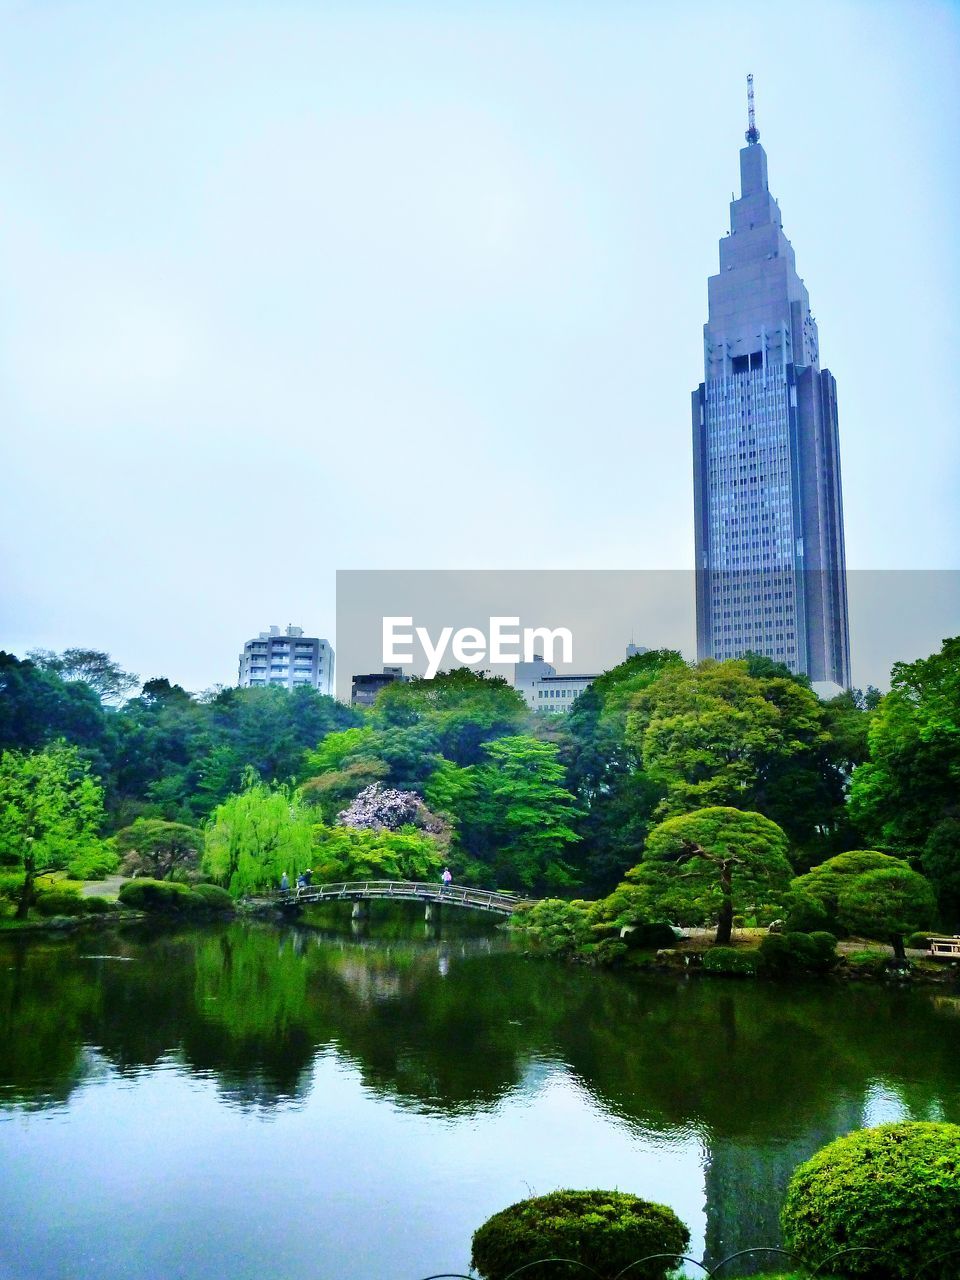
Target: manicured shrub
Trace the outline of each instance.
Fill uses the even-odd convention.
[[[629,932],[622,938],[628,949],[645,949],[656,950],[676,947],[678,939],[674,931],[668,923],[641,923],[631,927]]]
[[[805,933],[800,931],[766,935],[761,941],[758,951],[758,965],[761,972],[770,976],[787,976],[830,971],[836,964],[836,938],[828,932]]]
[[[192,908],[191,898],[192,890],[187,886],[179,883],[140,878],[123,885],[119,892],[118,899],[123,906],[150,912],[186,913]]]
[[[201,905],[203,910],[219,912],[235,912],[235,902],[228,892],[219,886],[207,883],[200,883],[193,886],[191,892],[192,898]]]
[[[94,915],[107,914],[117,909],[116,902],[101,896],[91,896],[83,897],[82,901],[84,905],[85,913]]]
[[[812,932],[826,929],[831,922],[829,912],[820,899],[812,894],[801,890],[792,890],[784,899],[785,916],[784,923],[785,930],[789,932]]]
[[[823,1266],[825,1271],[844,1277],[868,1277],[872,1280],[911,1280],[927,1263],[932,1264],[922,1274],[932,1280],[960,1279],[960,1126],[945,1123],[905,1122],[856,1131],[831,1143],[794,1171],[781,1216],[786,1246],[812,1267]],[[848,1248],[865,1250],[844,1254],[826,1264],[831,1255]]]
[[[815,948],[813,967],[815,971],[828,971],[834,968],[838,962],[837,949],[837,940],[833,932],[823,931],[810,932],[809,937]]]
[[[749,976],[756,973],[758,965],[757,953],[754,951],[722,946],[713,946],[703,957],[703,969],[709,973],[737,976]]]
[[[931,936],[930,931],[921,931],[909,935],[906,940],[906,946],[911,949],[928,950]]]
[[[54,891],[40,894],[37,898],[35,905],[38,914],[45,917],[76,915],[82,915],[85,911],[85,904],[84,899],[74,892]]]
[[[558,956],[575,954],[596,941],[592,904],[579,900],[544,899],[520,910],[511,918],[511,928],[534,950],[542,955]]]
[[[571,1259],[592,1269],[603,1277],[613,1277],[638,1260],[658,1253],[669,1256],[629,1268],[630,1280],[662,1280],[689,1244],[689,1230],[669,1208],[626,1193],[599,1190],[562,1190],[516,1203],[489,1218],[473,1235],[471,1264],[485,1280],[501,1280],[526,1264],[549,1258]],[[531,1280],[557,1280],[587,1273],[561,1263],[529,1269]]]

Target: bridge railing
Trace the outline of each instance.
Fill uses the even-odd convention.
[[[518,895],[503,891],[478,889],[469,886],[441,885],[436,883],[387,880],[360,880],[327,883],[274,891],[267,896],[279,902],[298,902],[344,899],[379,899],[422,900],[437,903],[447,903],[512,913],[523,900]]]

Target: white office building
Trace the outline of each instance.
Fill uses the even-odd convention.
[[[523,696],[529,707],[533,710],[558,713],[569,711],[574,701],[596,678],[596,674],[558,674],[555,668],[538,655],[532,661],[514,664],[514,686]]]
[[[244,688],[263,687],[279,687],[291,690],[295,688],[309,686],[326,695],[333,696],[334,651],[327,640],[304,636],[302,628],[288,625],[284,632],[277,626],[272,626],[256,638],[246,642],[239,658],[239,685]]]

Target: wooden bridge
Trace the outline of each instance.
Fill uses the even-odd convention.
[[[276,891],[247,900],[259,904],[271,904],[290,911],[315,903],[338,901],[354,902],[353,918],[362,918],[366,913],[365,904],[372,900],[418,901],[426,904],[428,919],[433,917],[435,907],[449,906],[484,911],[506,917],[510,916],[524,900],[512,893],[479,889],[465,886],[418,882],[383,880],[368,880],[330,883]]]

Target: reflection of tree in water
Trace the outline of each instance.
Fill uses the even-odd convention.
[[[89,1057],[84,1051],[83,1029],[98,1009],[100,992],[77,962],[73,947],[58,941],[29,941],[21,937],[0,948],[0,1025],[5,1029],[0,1037],[0,1104],[42,1108],[66,1101],[89,1070]]]
[[[901,1094],[908,1113],[960,1120],[956,1059],[960,1022],[922,993],[826,985],[777,986],[749,981],[659,979],[572,968],[498,951],[496,940],[446,937],[438,943],[329,939],[312,931],[238,926],[7,945],[0,961],[0,1012],[11,1031],[0,1043],[0,1087],[5,1101],[40,1107],[67,1097],[87,1069],[83,1045],[93,1046],[121,1072],[149,1067],[174,1054],[191,1070],[214,1078],[230,1103],[267,1108],[306,1096],[318,1052],[330,1051],[355,1068],[368,1088],[398,1105],[444,1116],[489,1110],[512,1091],[537,1088],[542,1062],[564,1061],[609,1113],[649,1137],[674,1132],[696,1133],[706,1149],[707,1241],[711,1257],[774,1238],[782,1187],[796,1163],[837,1133],[856,1125],[870,1084],[880,1078]],[[77,958],[101,950],[132,957],[130,963]]]

